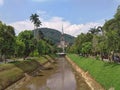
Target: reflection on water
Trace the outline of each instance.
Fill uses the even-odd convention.
[[[47,75],[45,74],[50,74],[48,73],[53,71],[48,71],[41,73],[45,75],[42,76],[32,77],[30,81],[21,86],[19,87],[21,88],[12,89],[15,90],[76,90],[76,82],[74,74],[72,71],[71,67],[70,66],[64,58],[59,58],[57,62],[58,65],[57,69],[58,67],[57,71],[55,68],[56,71],[50,75],[45,76]]]
[[[53,75],[47,80],[46,85],[40,88],[39,90],[76,90],[76,82],[75,77],[70,67],[66,61],[62,58],[60,58],[58,62],[59,64],[59,68],[57,73]],[[33,90],[32,88],[31,90]]]
[[[47,80],[45,85],[41,86],[38,85],[39,81],[40,82],[38,78],[36,81],[37,82],[30,83],[29,82],[27,86],[26,84],[26,89],[33,90],[76,90],[76,82],[75,77],[69,65],[64,59],[65,58],[60,58],[58,61],[58,66],[59,64],[57,72],[50,76]]]

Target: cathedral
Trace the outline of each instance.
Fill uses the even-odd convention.
[[[69,44],[65,41],[64,34],[63,25],[62,27],[62,31],[60,39],[60,43],[58,44],[58,48],[62,48],[63,52],[64,53],[65,53],[65,49],[68,45]]]

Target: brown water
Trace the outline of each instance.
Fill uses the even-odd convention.
[[[90,90],[86,83],[85,83],[83,79],[80,79],[81,78],[77,76],[76,77],[75,71],[74,73],[71,67],[68,63],[64,58],[60,58],[57,60],[57,64],[51,65],[50,67],[52,68],[48,70],[45,70],[41,72],[36,76],[32,77],[34,76],[31,76],[30,80],[23,82],[20,83],[15,85],[11,88],[8,89],[11,90]],[[75,78],[77,77],[77,79]],[[78,78],[79,80],[77,80]]]

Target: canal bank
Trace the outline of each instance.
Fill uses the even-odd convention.
[[[88,85],[87,85],[82,77],[77,74],[78,73],[74,71],[71,66],[67,61],[65,58],[61,57],[56,60],[56,63],[51,63],[53,64],[48,65],[48,69],[44,70],[41,71],[36,74],[38,75],[32,76],[29,77],[31,78],[25,81],[21,81],[10,88],[6,89],[7,90],[91,90]]]
[[[40,80],[39,84],[37,81],[36,84],[38,86],[42,85],[43,81],[44,83],[47,77],[48,79],[49,75],[52,75],[50,74],[54,73],[53,68],[56,69],[53,67],[57,67],[55,66],[55,62],[50,62],[49,61],[45,62],[42,66],[42,67],[37,68],[37,69],[30,73],[29,74],[25,73],[23,78],[19,80],[5,89],[5,90],[36,90],[37,89],[33,89],[31,84],[30,88],[32,88],[30,89],[29,88],[27,89],[26,88],[24,89],[24,86],[25,86],[29,83],[34,82],[35,84],[34,80],[37,79],[35,80]],[[44,73],[46,75],[44,78]],[[40,79],[38,78],[41,77]]]
[[[78,74],[84,78],[84,80],[88,85],[91,89],[92,90],[105,90],[102,86],[91,77],[89,73],[84,71],[75,63],[67,56],[65,57],[67,61],[71,64],[73,68]]]
[[[25,80],[29,78],[25,78],[33,74],[34,75],[36,71],[44,69],[43,65],[44,65],[46,66],[50,64],[48,63],[55,62],[52,60],[54,59],[47,55],[45,56],[43,56],[35,58],[30,58],[27,60],[16,61],[9,63],[5,64],[1,64],[0,67],[0,90],[3,90],[8,87],[20,80]]]

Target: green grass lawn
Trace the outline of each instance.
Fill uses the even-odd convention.
[[[108,90],[109,88],[114,87],[115,89],[116,90],[120,90],[120,64],[105,62],[91,58],[87,58],[83,57],[73,54],[69,54],[68,57],[72,59],[70,60],[72,60],[80,67],[85,71],[88,71],[93,78],[98,82],[106,89]]]

